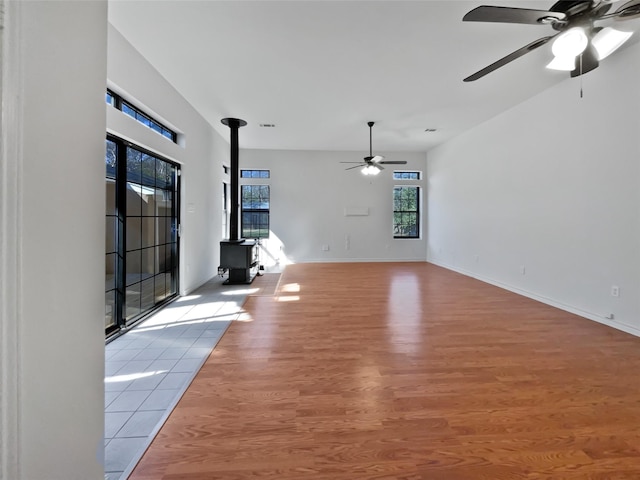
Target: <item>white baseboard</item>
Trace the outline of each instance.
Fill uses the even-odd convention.
[[[306,259],[296,262],[292,262],[293,264],[298,263],[387,263],[391,262],[404,263],[402,262],[413,263],[420,262],[425,263],[428,261],[424,258],[408,258],[404,259],[392,258],[323,258],[317,259]]]
[[[632,335],[640,337],[640,329],[636,327],[614,320],[592,312],[586,311],[575,306],[566,304],[550,298],[489,278],[483,276],[473,272],[441,262],[429,260],[427,262],[478,280],[526,297],[559,309],[614,328]]]

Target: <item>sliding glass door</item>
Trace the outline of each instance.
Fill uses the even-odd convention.
[[[139,320],[160,305],[177,295],[178,287],[179,166],[119,139],[109,136],[106,141],[106,214],[105,325],[106,333],[110,334]]]

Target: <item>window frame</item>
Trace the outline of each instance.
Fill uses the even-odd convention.
[[[270,179],[270,170],[266,169],[240,169],[240,178],[247,179]]]
[[[246,184],[240,185],[240,229],[242,238],[255,239],[268,239],[270,236],[270,217],[271,195],[270,184],[256,184],[250,183]],[[245,208],[244,195],[244,191],[247,189],[262,188],[266,187],[268,192],[268,208]],[[249,236],[245,235],[245,231],[250,230],[256,230],[260,232],[265,230],[265,223],[261,222],[257,224],[258,228],[255,228],[255,224],[251,221],[250,227],[246,226],[245,219],[245,214],[259,214],[266,215],[266,234],[253,235]]]
[[[393,181],[418,181],[422,179],[422,172],[415,170],[394,170],[393,175]],[[416,178],[402,178],[402,175],[406,175],[410,175],[414,174]]]
[[[394,239],[421,239],[421,210],[420,206],[421,196],[421,186],[417,185],[394,185],[393,196],[392,224],[393,236]],[[415,210],[400,210],[396,209],[396,189],[411,189],[415,190]],[[404,215],[405,214],[415,214],[415,234],[411,235],[401,235],[397,233],[397,228],[404,224],[396,223],[396,214]]]
[[[178,135],[175,131],[167,127],[161,122],[157,120],[116,93],[109,89],[107,89],[105,99],[106,103],[112,106],[126,115],[132,118],[153,131],[177,144]],[[108,101],[110,96],[112,101]]]

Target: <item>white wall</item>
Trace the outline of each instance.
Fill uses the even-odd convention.
[[[13,231],[19,243],[1,253],[16,259],[15,278],[2,278],[2,283],[15,282],[16,308],[11,318],[3,318],[3,334],[10,332],[10,342],[17,350],[17,363],[12,373],[18,381],[9,392],[3,373],[1,397],[11,395],[19,402],[10,413],[17,425],[12,444],[3,444],[3,460],[12,464],[2,466],[2,476],[9,480],[71,479],[86,480],[103,478],[104,344],[103,310],[104,306],[104,149],[105,107],[103,97],[106,74],[106,1],[78,2],[12,2],[9,12],[9,43],[18,44],[20,59],[7,67],[22,81],[7,105],[3,90],[3,118],[12,105],[12,136],[3,138],[3,151],[8,148],[15,156],[2,162],[15,162],[15,183],[8,194],[17,199],[8,210],[2,208],[3,224]]]
[[[426,170],[426,158],[424,153],[380,153],[388,160],[407,160],[407,165],[388,165],[377,177],[366,177],[358,170],[344,171],[352,165],[339,163],[343,161],[360,161],[366,152],[346,152],[247,150],[241,149],[239,156],[240,169],[267,169],[271,171],[271,202],[270,225],[273,237],[265,246],[268,251],[282,262],[359,261],[426,261],[426,229],[420,239],[394,239],[392,229],[393,185],[424,185],[426,181],[402,182],[392,180],[392,170]],[[366,207],[369,215],[357,216],[345,216],[345,207]],[[264,253],[261,261],[267,264],[272,260]],[[323,245],[329,246],[329,251],[322,251]]]
[[[181,214],[182,236],[180,240],[180,292],[184,295],[196,288],[216,274],[219,263],[219,243],[221,239],[223,162],[228,164],[229,145],[194,109],[128,42],[113,26],[109,25],[108,34],[108,86],[145,111],[151,113],[169,127],[180,132],[180,140],[177,145],[114,108],[107,108],[107,128],[109,132],[155,152],[181,165],[182,171]]]
[[[640,89],[640,45],[635,45],[605,60],[599,68],[584,76],[584,97],[580,98],[580,79],[569,79],[430,152],[428,156],[428,195],[429,261],[451,268],[630,332],[640,335]],[[611,296],[612,284],[620,287],[620,297]],[[614,320],[605,319],[613,313]]]

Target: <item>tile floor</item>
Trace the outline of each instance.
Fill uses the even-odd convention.
[[[171,412],[174,407],[231,322],[238,317],[246,296],[258,290],[251,285],[223,286],[221,277],[215,277],[188,296],[180,297],[133,329],[106,345],[105,364],[105,480],[126,479]]]

